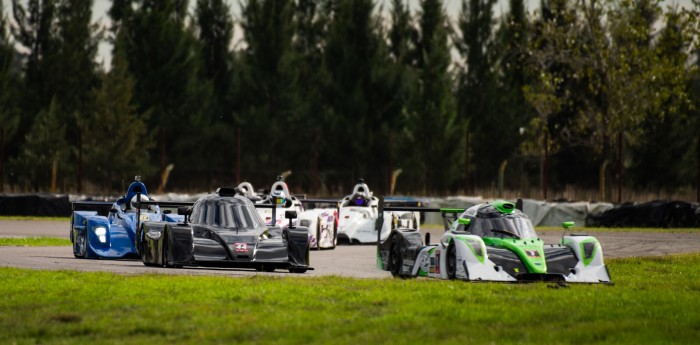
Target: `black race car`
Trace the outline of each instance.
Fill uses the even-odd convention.
[[[290,210],[284,215],[290,219],[290,225],[284,228],[274,227],[266,225],[254,207],[265,207],[265,205],[255,205],[237,189],[219,188],[217,193],[200,198],[191,207],[180,207],[177,213],[185,215],[185,221],[181,223],[153,222],[142,222],[136,237],[136,247],[144,264],[148,266],[178,267],[187,266],[205,266],[247,268],[270,272],[276,269],[286,269],[294,273],[303,273],[313,268],[309,267],[308,229],[304,227],[293,227],[291,219],[296,218],[296,212]],[[147,204],[156,202],[143,202]]]

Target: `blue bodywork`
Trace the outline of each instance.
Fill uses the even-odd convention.
[[[94,258],[115,259],[132,257],[137,259],[138,253],[135,247],[135,240],[137,225],[144,221],[182,222],[185,217],[181,215],[162,213],[159,206],[155,205],[138,210],[131,205],[131,201],[136,197],[142,201],[150,200],[146,187],[141,181],[135,181],[129,187],[125,196],[113,203],[105,216],[99,210],[104,210],[111,204],[103,202],[78,202],[73,204],[73,211],[71,219],[71,239],[73,243],[73,252],[75,257],[82,258]]]

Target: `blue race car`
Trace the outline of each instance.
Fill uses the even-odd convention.
[[[76,202],[72,203],[71,229],[70,238],[73,245],[73,253],[76,258],[102,258],[107,259],[138,258],[138,253],[135,247],[135,238],[136,230],[141,221],[151,221],[182,222],[185,216],[170,213],[166,211],[161,212],[160,206],[156,205],[141,206],[140,201],[151,201],[145,185],[140,180],[138,175],[128,188],[126,194],[113,203],[103,202]],[[175,206],[179,203],[160,203],[162,207]]]

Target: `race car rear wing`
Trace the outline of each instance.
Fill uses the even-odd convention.
[[[378,246],[381,242],[381,231],[384,221],[384,212],[389,211],[423,212],[437,212],[441,213],[445,230],[449,229],[452,222],[457,219],[459,214],[463,213],[466,209],[462,208],[433,208],[409,206],[386,206],[383,197],[379,197],[379,202],[378,217],[374,227],[377,231],[377,240]]]
[[[140,225],[140,216],[142,208],[147,207],[151,205],[155,205],[164,208],[176,208],[179,215],[184,215],[185,219],[184,222],[187,223],[188,222],[188,218],[191,213],[191,206],[194,205],[194,202],[184,202],[162,201],[153,201],[147,200],[141,201],[141,193],[137,193],[137,202],[133,206],[137,209],[136,224],[137,230]]]

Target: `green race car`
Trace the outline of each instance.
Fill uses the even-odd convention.
[[[563,235],[559,244],[545,244],[539,239],[529,218],[511,202],[499,200],[474,206],[468,209],[420,209],[424,212],[442,212],[446,230],[437,244],[431,244],[428,235],[424,244],[419,232],[414,229],[401,228],[393,229],[387,239],[378,245],[378,265],[380,269],[390,271],[394,276],[405,277],[419,276],[446,279],[459,279],[469,281],[492,281],[515,282],[543,281],[594,283],[611,283],[610,275],[604,263],[602,249],[598,240],[592,236],[575,234]],[[574,226],[573,222],[563,222],[564,232]]]

